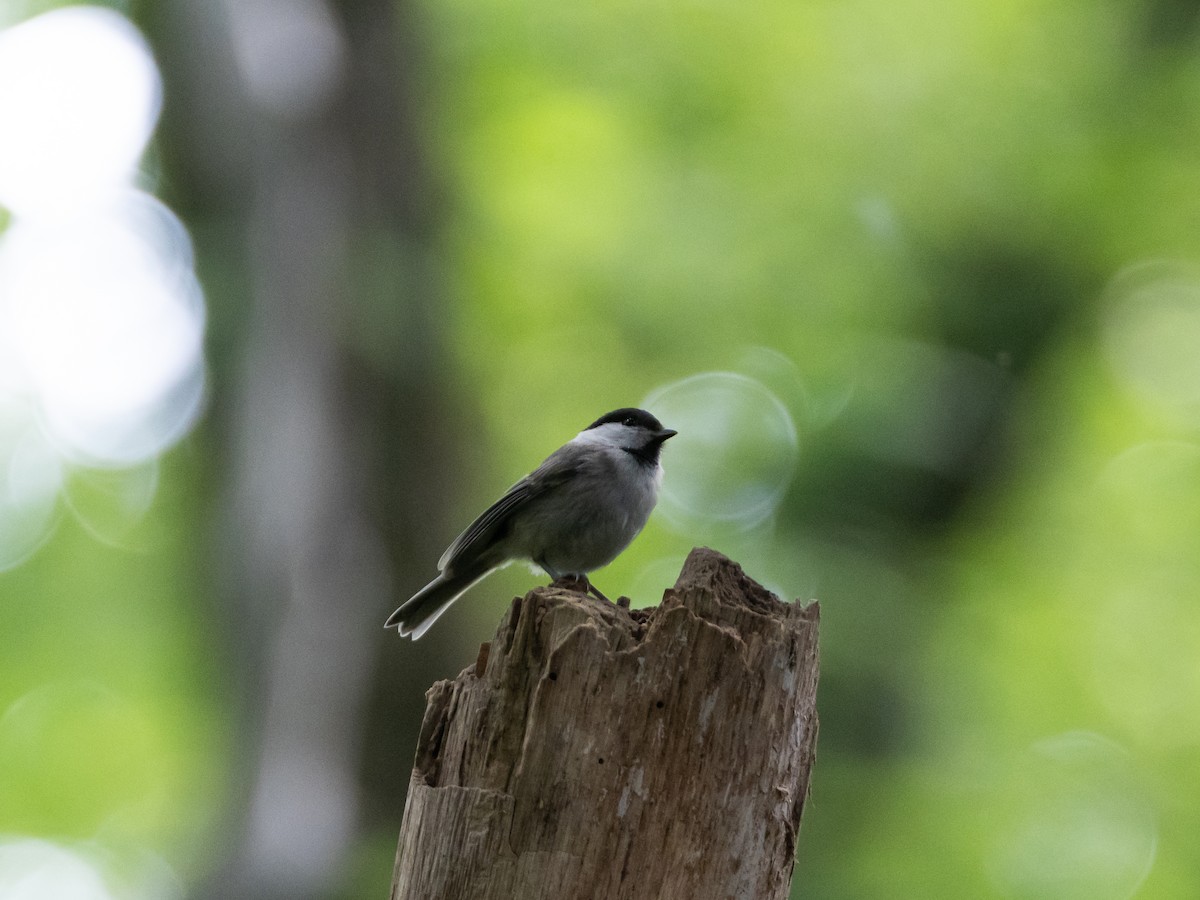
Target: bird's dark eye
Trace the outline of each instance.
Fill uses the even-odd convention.
[[[632,416],[624,419],[623,424],[625,426],[633,427],[635,424],[635,420]]]

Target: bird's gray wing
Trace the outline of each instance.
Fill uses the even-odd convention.
[[[459,561],[475,559],[506,529],[512,516],[545,492],[561,485],[580,471],[581,460],[569,444],[561,448],[549,457],[532,473],[515,484],[498,500],[473,521],[449,546],[438,562],[439,571],[452,570]]]

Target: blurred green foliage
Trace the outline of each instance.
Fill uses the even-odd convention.
[[[121,547],[108,546],[66,514],[48,542],[24,565],[0,575],[0,628],[6,636],[4,658],[0,668],[0,832],[78,842],[95,840],[126,859],[150,852],[163,855],[185,876],[203,871],[204,861],[189,849],[209,841],[223,791],[226,731],[220,706],[226,686],[211,654],[215,635],[204,611],[203,592],[213,588],[200,573],[192,529],[203,506],[188,487],[197,475],[185,449],[166,462],[154,508]]]
[[[442,268],[450,289],[444,331],[480,439],[462,521],[596,415],[696,373],[730,371],[755,379],[778,397],[800,436],[795,474],[772,516],[750,526],[663,513],[597,583],[652,603],[693,544],[710,543],[741,561],[753,576],[789,596],[820,597],[823,611],[820,755],[800,840],[794,897],[1184,898],[1200,895],[1200,651],[1200,410],[1189,348],[1200,347],[1197,227],[1200,202],[1200,57],[1196,15],[1186,3],[1059,0],[763,2],[750,6],[686,0],[579,4],[448,1],[419,7],[429,60],[420,117],[449,191]],[[221,719],[227,689],[213,661],[212,584],[195,533],[211,527],[212,441],[198,439],[168,458],[141,551],[106,548],[68,517],[32,561],[0,576],[0,831],[152,847],[188,877],[202,870],[228,773]],[[533,583],[514,568],[462,605],[468,645],[488,634],[506,596]],[[366,836],[353,896],[384,895],[395,821]],[[1165,267],[1141,294],[1123,289],[1120,274],[1149,261]],[[1143,321],[1166,290],[1169,325]],[[744,457],[761,468],[764,446],[750,438]],[[237,315],[228,297],[211,297],[211,309]],[[227,322],[212,333],[236,342]]]

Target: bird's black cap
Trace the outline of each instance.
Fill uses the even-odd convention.
[[[584,430],[589,430],[608,423],[615,423],[641,427],[656,432],[664,431],[662,424],[657,418],[647,411],[637,408],[621,408],[608,413],[596,420]]]

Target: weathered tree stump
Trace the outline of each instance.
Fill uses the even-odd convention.
[[[788,897],[796,839],[815,753],[819,606],[784,603],[745,575],[738,565],[712,550],[696,549],[658,608],[634,611],[555,587],[539,588],[512,603],[485,655],[452,681],[440,681],[430,689],[402,826],[391,895],[394,900],[659,900],[663,898],[775,900]]]

